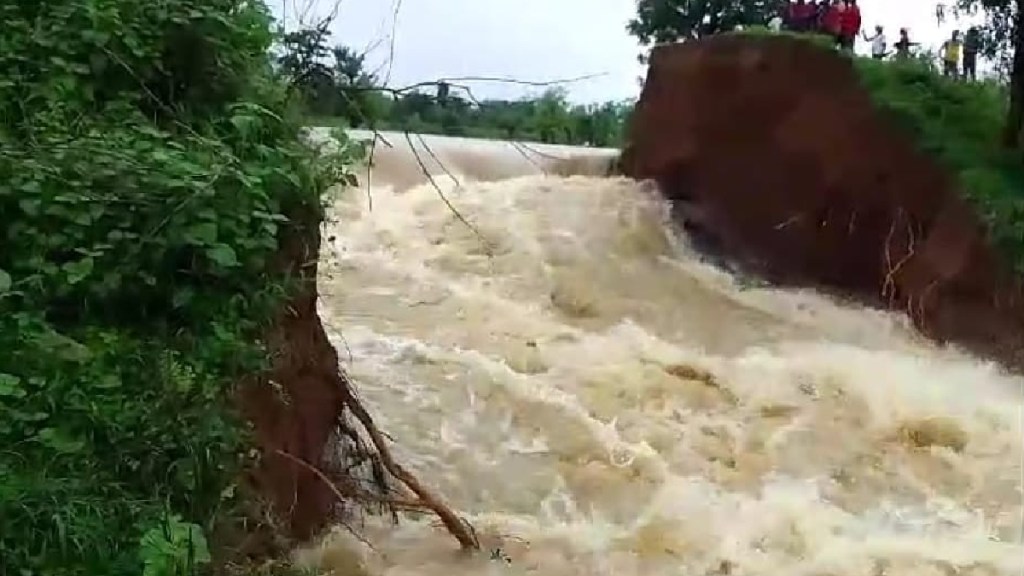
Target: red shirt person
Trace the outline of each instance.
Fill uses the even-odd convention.
[[[803,32],[810,30],[812,26],[812,22],[815,12],[815,6],[809,3],[805,0],[797,0],[796,2],[788,4],[787,21],[788,28],[794,31]]]
[[[840,15],[840,33],[843,47],[853,51],[855,39],[861,30],[861,14],[855,0],[848,0],[846,8]]]
[[[842,0],[836,0],[827,10],[823,19],[822,26],[824,32],[831,35],[839,42],[842,37],[842,26],[843,16],[846,6]]]

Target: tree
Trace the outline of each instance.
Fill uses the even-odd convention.
[[[331,115],[336,112],[337,102],[334,79],[336,73],[326,61],[331,52],[327,44],[329,33],[325,25],[295,30],[284,35],[281,44],[283,53],[278,60],[278,64],[283,74],[289,81],[292,88],[297,91],[313,113],[319,115]]]
[[[1003,71],[1008,72],[1010,99],[1002,138],[1004,147],[1018,151],[1024,151],[1024,26],[1022,20],[1024,13],[1024,0],[958,0],[955,8],[957,13],[972,15],[982,10],[985,15],[985,25],[981,27],[982,37],[981,54],[994,60]]]
[[[370,127],[383,112],[383,102],[380,94],[371,89],[379,84],[377,78],[365,70],[365,56],[346,46],[338,45],[331,50],[334,58],[333,87],[335,104],[334,111],[336,115],[346,118],[353,127]]]
[[[368,127],[382,114],[386,104],[381,95],[373,90],[378,80],[365,69],[365,55],[341,44],[329,49],[328,43],[330,36],[325,25],[318,25],[313,27],[296,30],[283,35],[281,56],[277,60],[281,70],[301,96],[309,112],[314,115],[345,118],[352,127]]]
[[[698,38],[734,29],[738,25],[744,26],[765,24],[785,6],[785,0],[637,0],[637,16],[628,23],[627,30],[640,41],[642,46]]]

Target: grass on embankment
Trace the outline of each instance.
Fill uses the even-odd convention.
[[[936,158],[957,176],[965,193],[989,228],[991,239],[1011,260],[1018,270],[1024,272],[1024,165],[1018,156],[1000,146],[1000,141],[1007,105],[1006,91],[992,82],[967,83],[945,78],[921,61],[883,62],[858,57],[855,63],[863,84],[880,110],[913,136],[922,150]]]
[[[934,157],[957,177],[965,194],[987,227],[992,242],[1009,260],[1018,272],[1024,274],[1024,167],[1023,154],[1016,154],[1001,147],[1001,135],[1008,105],[1006,88],[992,81],[969,83],[943,77],[932,62],[918,57],[907,61],[880,61],[863,57],[854,57],[854,66],[879,111],[913,136],[920,149]],[[828,50],[834,50],[831,38],[818,35],[775,33],[761,27],[754,27],[737,33],[751,36],[784,35],[801,39]]]

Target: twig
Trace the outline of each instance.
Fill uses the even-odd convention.
[[[280,449],[275,449],[274,453],[287,459],[295,463],[314,474],[320,480],[332,491],[340,503],[349,500],[340,490],[335,483],[330,480],[322,471],[301,459],[291,454]],[[342,525],[356,538],[372,550],[375,550],[374,546],[354,529],[342,521]]]
[[[470,222],[457,210],[444,193],[423,161],[413,142],[409,131],[405,130],[404,135],[417,163],[431,185],[446,205],[458,219],[472,231],[481,241],[488,256],[493,256],[493,252],[491,248],[490,244],[474,225]]]
[[[567,160],[569,157],[559,156],[541,151],[534,148],[525,142],[513,142],[521,147],[538,156],[552,160]]]
[[[898,208],[897,216],[892,221],[886,240],[884,251],[887,272],[883,282],[882,293],[883,297],[889,296],[889,303],[890,307],[894,304],[896,295],[895,280],[895,276],[902,268],[915,254],[915,235],[912,228],[912,223],[908,220],[907,224],[908,244],[907,251],[895,265],[892,264],[891,247],[892,238],[895,232],[896,225],[903,213],[903,208]],[[909,311],[911,319],[914,317],[912,311]],[[908,306],[911,306],[908,295]]]
[[[925,320],[925,305],[927,300],[938,286],[940,283],[940,279],[933,279],[921,294],[920,298],[918,300],[918,314],[916,324],[922,332],[927,332],[927,324]],[[911,320],[914,321],[914,316],[911,314]]]
[[[428,81],[421,81],[399,87],[379,86],[373,86],[351,87],[356,90],[386,92],[397,96],[423,88],[430,87],[436,87],[442,84],[446,84],[453,88],[457,88],[471,94],[472,92],[465,83],[500,83],[536,87],[546,87],[559,86],[588,80],[605,76],[608,73],[598,73],[568,78],[545,81],[524,80],[502,77],[478,76],[443,77]],[[479,100],[474,97],[470,98],[479,104]]]
[[[331,328],[330,330],[340,338],[346,350],[348,357],[348,365],[352,365],[354,362],[354,357],[350,346],[347,340],[342,331],[337,329]]]
[[[515,150],[536,168],[546,175],[548,174],[547,170],[539,163],[529,156],[527,152],[528,148],[521,142],[510,140],[509,142]]]
[[[396,41],[396,32],[399,14],[402,6],[402,0],[395,0],[393,5],[392,18],[392,27],[389,40],[389,51],[387,69],[384,82],[386,86],[390,81],[393,67]]]
[[[440,158],[436,155],[432,149],[427,143],[422,134],[417,133],[416,135],[419,142],[422,146],[447,176],[455,182],[457,187],[461,187],[462,185],[459,179],[451,172]]]
[[[371,441],[376,449],[381,462],[387,471],[402,482],[419,498],[419,502],[437,515],[446,528],[457,540],[464,550],[477,550],[481,547],[470,525],[455,514],[440,498],[425,487],[399,463],[392,456],[385,439],[362,404],[353,396],[349,394],[348,408],[370,436]]]
[[[522,80],[513,78],[496,76],[464,76],[440,78],[433,83],[441,82],[450,84],[455,83],[477,82],[484,83],[499,83],[512,84],[535,87],[547,87],[580,82],[602,77],[607,76],[608,72],[602,72],[552,80]]]

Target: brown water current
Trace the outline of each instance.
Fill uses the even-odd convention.
[[[761,287],[705,262],[669,224],[666,206],[648,186],[601,175],[611,152],[438,138],[427,140],[449,175],[424,153],[424,161],[467,226],[428,183],[402,135],[389,135],[394,148],[378,147],[370,189],[344,191],[332,208],[322,257],[321,310],[343,362],[384,430],[394,438],[396,454],[473,523],[489,553],[467,557],[430,518],[406,518],[397,526],[371,518],[363,531],[372,549],[339,528],[318,545],[297,555],[301,563],[340,575],[437,576],[541,574],[546,576],[751,575],[779,576],[1016,575],[1024,573],[1022,537],[1022,380],[955,349],[937,346],[916,335],[900,316],[843,303],[813,291]]]

